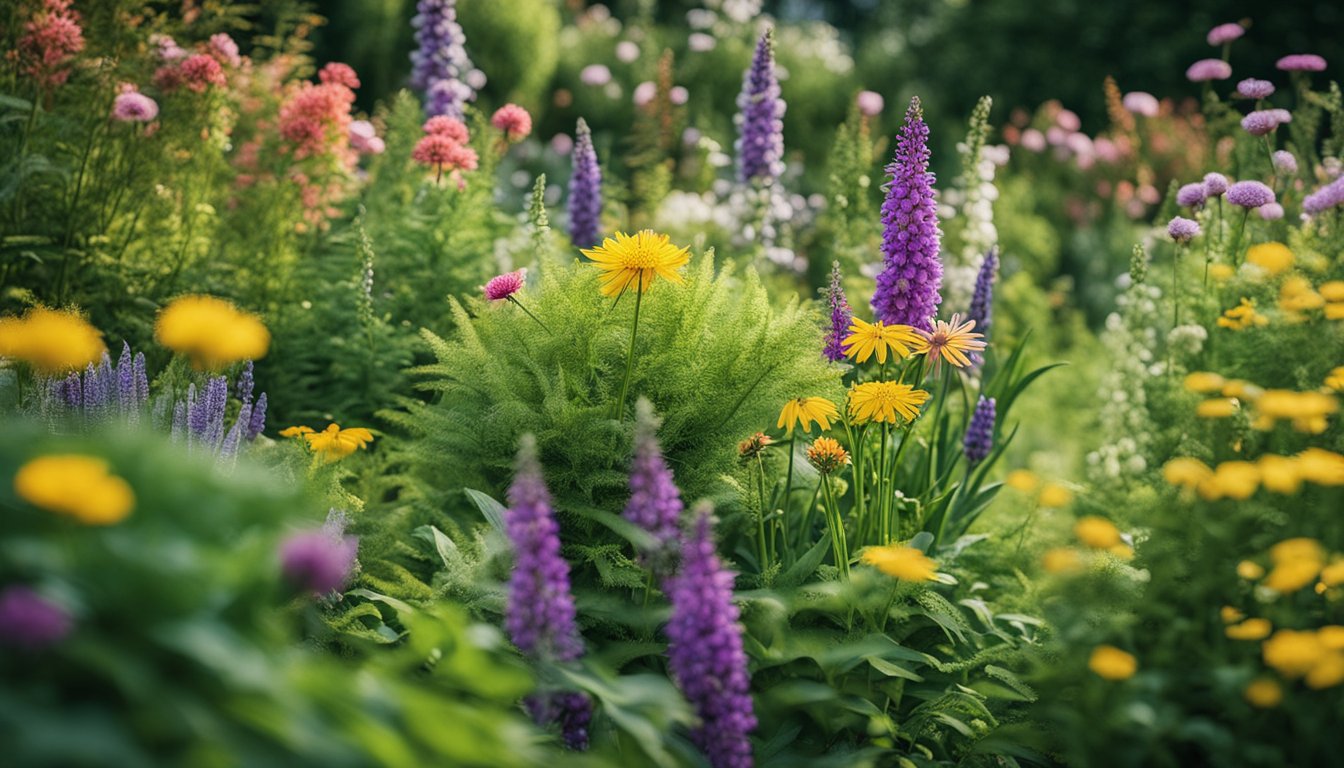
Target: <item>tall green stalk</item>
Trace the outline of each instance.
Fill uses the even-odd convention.
[[[613,418],[620,419],[624,412],[624,405],[632,373],[639,318],[643,292],[637,284],[636,301],[626,368],[619,396],[617,401]]]

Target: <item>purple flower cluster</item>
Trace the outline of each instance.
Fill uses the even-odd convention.
[[[1178,191],[1176,197],[1176,201],[1180,206],[1193,208],[1202,206],[1207,196],[1205,185],[1201,182],[1196,182],[1182,185]]]
[[[67,416],[83,420],[87,424],[103,423],[117,417],[132,423],[138,422],[148,403],[148,383],[143,352],[132,355],[128,344],[124,342],[122,352],[115,366],[105,351],[97,367],[90,363],[82,374],[75,372],[48,382],[45,403],[48,410],[62,412]]]
[[[651,535],[654,541],[653,546],[638,553],[641,563],[652,570],[657,577],[669,574],[675,564],[683,503],[672,473],[663,456],[657,438],[659,422],[648,399],[640,397],[636,405],[636,416],[633,465],[629,480],[631,495],[623,513],[626,519]]]
[[[1227,189],[1227,197],[1229,202],[1243,208],[1255,208],[1275,202],[1275,194],[1268,186],[1258,181],[1240,181],[1233,184]]]
[[[830,325],[825,337],[824,357],[833,362],[844,360],[845,354],[842,344],[844,339],[848,334],[853,314],[842,285],[842,277],[839,262],[834,260],[830,278],[830,282],[825,292],[827,307],[830,313]]]
[[[996,418],[996,400],[981,395],[968,425],[964,439],[964,451],[969,463],[973,466],[984,460],[993,448],[993,429]]]
[[[1170,237],[1177,243],[1187,243],[1192,239],[1200,234],[1201,230],[1200,225],[1194,220],[1178,216],[1171,219],[1168,225],[1167,230]]]
[[[226,415],[230,389],[227,376],[211,376],[207,381],[204,393],[199,395],[194,383],[189,385],[185,399],[177,401],[174,405],[171,432],[174,442],[185,440],[189,451],[215,455],[221,459],[230,459],[236,455],[242,443],[253,441],[264,430],[267,410],[267,396],[263,392],[254,403],[251,399],[254,387],[253,362],[247,361],[234,388],[241,405],[233,423],[226,428]]]
[[[1302,207],[1305,212],[1313,215],[1321,213],[1331,208],[1344,205],[1344,176],[1341,176],[1304,198]]]
[[[60,641],[71,632],[73,622],[69,614],[61,607],[45,599],[29,588],[22,586],[11,586],[0,592],[0,643],[18,647],[31,651],[46,648]]]
[[[939,293],[943,269],[939,256],[941,234],[937,218],[937,208],[933,189],[934,175],[929,171],[928,128],[923,119],[918,97],[911,100],[892,163],[884,169],[892,177],[885,186],[885,198],[882,208],[884,269],[878,276],[872,304],[876,318],[887,324],[904,324],[929,332],[941,298]]]
[[[1276,172],[1288,175],[1296,174],[1298,170],[1298,165],[1296,157],[1289,151],[1285,150],[1277,150],[1272,155],[1272,165]]]
[[[1298,71],[1317,72],[1326,70],[1327,63],[1323,57],[1313,54],[1293,54],[1280,58],[1276,63],[1276,67],[1282,71]]]
[[[1203,181],[1206,197],[1211,198],[1216,198],[1226,193],[1229,189],[1230,183],[1225,175],[1215,172],[1211,172],[1206,174]]]
[[[425,93],[425,113],[430,116],[446,115],[460,120],[464,115],[464,104],[475,99],[475,93],[467,78],[475,72],[465,48],[465,34],[457,21],[456,0],[418,0],[417,14],[413,19],[417,48],[411,55],[412,65],[411,86]]]
[[[733,573],[724,569],[717,556],[712,535],[709,504],[701,503],[694,511],[692,529],[683,543],[681,571],[665,585],[673,609],[667,626],[669,667],[677,684],[698,715],[701,723],[692,731],[692,738],[714,768],[749,768],[754,764],[748,734],[756,727],[738,609],[733,602]]]
[[[591,248],[600,243],[600,218],[602,206],[601,187],[602,178],[589,127],[583,119],[579,118],[576,133],[576,140],[572,156],[573,170],[569,184],[569,217],[571,240],[577,248]]]
[[[280,555],[282,572],[287,581],[299,588],[321,597],[342,589],[348,582],[354,570],[358,547],[358,537],[344,535],[347,519],[344,512],[332,509],[321,530],[300,532],[290,536],[281,544]]]
[[[1246,115],[1241,122],[1243,129],[1254,136],[1263,136],[1275,130],[1281,125],[1291,122],[1292,117],[1289,111],[1281,109],[1271,109],[1254,111]]]
[[[997,246],[993,246],[986,255],[978,272],[968,313],[968,319],[975,323],[975,330],[987,338],[992,322],[992,300],[993,284],[997,273],[998,265]]]
[[[1224,80],[1230,78],[1232,73],[1231,67],[1225,60],[1208,58],[1200,60],[1191,65],[1186,72],[1187,79],[1193,82],[1206,82],[1214,80]]]
[[[757,181],[769,185],[783,173],[783,118],[786,103],[780,98],[781,90],[775,73],[773,29],[767,29],[758,40],[750,67],[744,75],[742,90],[737,99],[739,111],[739,137],[735,145],[739,181],[746,183]]]
[[[1267,98],[1275,92],[1275,87],[1271,82],[1264,80],[1252,78],[1241,80],[1237,85],[1236,94],[1244,98],[1257,100]]]

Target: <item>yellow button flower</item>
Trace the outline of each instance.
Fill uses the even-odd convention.
[[[1112,681],[1122,681],[1131,677],[1137,672],[1137,659],[1131,654],[1111,645],[1100,645],[1094,649],[1089,659],[1088,666],[1091,671],[1104,679]]]
[[[1321,284],[1317,289],[1323,298],[1331,302],[1344,302],[1344,280],[1333,280]]]
[[[1069,547],[1057,547],[1046,551],[1042,557],[1042,567],[1049,573],[1058,574],[1079,571],[1082,567],[1082,558],[1078,551]]]
[[[1238,624],[1233,624],[1225,629],[1226,636],[1231,639],[1238,640],[1261,640],[1269,636],[1272,630],[1271,622],[1262,618],[1250,618]]]
[[[87,525],[111,525],[124,520],[132,511],[135,501],[134,491],[126,480],[110,473],[108,463],[103,459],[85,455],[69,454],[41,456],[24,464],[15,475],[14,486],[17,495],[32,504],[51,512],[70,516]]]
[[[1261,677],[1249,683],[1243,692],[1244,699],[1253,706],[1262,709],[1267,709],[1275,707],[1280,704],[1283,698],[1283,690],[1279,683],[1273,679]]]
[[[1293,265],[1294,259],[1292,252],[1284,244],[1276,242],[1269,242],[1250,247],[1247,252],[1246,261],[1259,267],[1271,276],[1276,276],[1286,271]]]
[[[1255,493],[1259,484],[1259,471],[1254,463],[1243,461],[1230,461],[1219,464],[1214,470],[1213,474],[1200,482],[1197,488],[1201,497],[1209,501],[1213,501],[1226,498],[1237,500],[1245,500]]]
[[[1204,400],[1197,405],[1196,412],[1199,417],[1211,419],[1229,417],[1235,414],[1240,406],[1236,399],[1223,397]]]
[[[1031,493],[1035,491],[1039,485],[1040,481],[1038,476],[1029,470],[1019,469],[1009,473],[1005,479],[1005,484],[1017,491],[1024,493]]]
[[[1270,548],[1269,553],[1272,561],[1277,564],[1288,563],[1304,560],[1320,563],[1325,561],[1325,550],[1319,541],[1308,537],[1295,537],[1278,542]]]
[[[1340,366],[1332,369],[1324,381],[1325,386],[1338,391],[1344,391],[1344,366]]]
[[[1260,327],[1268,324],[1268,318],[1256,312],[1254,302],[1243,296],[1238,305],[1225,311],[1217,321],[1218,326],[1235,330],[1243,330],[1253,326]]]
[[[369,430],[362,428],[341,429],[339,425],[332,423],[321,433],[303,434],[312,449],[323,456],[328,460],[332,461],[345,457],[366,446],[374,437]]]
[[[1163,466],[1163,477],[1168,483],[1190,489],[1197,487],[1201,482],[1213,476],[1213,470],[1205,464],[1197,459],[1189,457],[1178,457],[1170,460]]]
[[[915,547],[894,545],[867,547],[862,554],[862,561],[895,578],[911,581],[932,581],[936,576],[937,563]]]
[[[808,434],[814,421],[823,432],[831,429],[831,420],[839,420],[839,413],[835,404],[827,399],[819,397],[789,399],[782,409],[776,426],[785,429],[790,436],[796,425],[801,428]]]
[[[1264,567],[1250,560],[1244,560],[1239,562],[1236,568],[1236,572],[1239,577],[1246,580],[1251,581],[1257,580],[1263,577],[1265,573]]]
[[[1220,609],[1220,617],[1225,624],[1232,624],[1240,621],[1246,616],[1243,612],[1233,606],[1225,605]]]
[[[1096,549],[1108,549],[1122,543],[1120,531],[1113,523],[1106,519],[1096,516],[1086,516],[1077,521],[1074,527],[1074,533],[1078,540],[1087,546]]]
[[[52,376],[82,369],[87,365],[98,361],[105,349],[101,333],[81,317],[73,312],[51,310],[39,307],[30,310],[22,317],[0,317],[0,357],[19,359],[29,364],[40,373]]]
[[[1298,560],[1279,564],[1274,566],[1262,583],[1263,586],[1282,594],[1289,594],[1297,591],[1313,583],[1322,568],[1320,561]]]
[[[1334,486],[1344,485],[1344,457],[1337,453],[1314,447],[1306,449],[1297,455],[1297,469],[1303,479],[1319,485]]]
[[[1203,371],[1189,373],[1183,380],[1184,388],[1193,393],[1204,394],[1220,390],[1225,384],[1225,378],[1216,373]]]
[[[1284,676],[1293,679],[1304,676],[1320,662],[1328,651],[1315,632],[1281,629],[1262,644],[1262,655],[1266,664]]]
[[[1300,488],[1302,479],[1298,469],[1298,462],[1293,458],[1271,454],[1267,454],[1260,456],[1256,463],[1261,475],[1261,483],[1266,490],[1277,493],[1288,495],[1297,493]]]
[[[1323,689],[1333,687],[1344,683],[1344,653],[1328,650],[1306,675],[1305,680],[1307,686],[1313,689]]]
[[[1317,634],[1318,638],[1326,648],[1333,650],[1340,650],[1344,649],[1344,626],[1334,625],[1327,625],[1318,629]]]
[[[1220,263],[1216,263],[1209,266],[1209,276],[1217,282],[1225,282],[1231,279],[1235,274],[1235,269],[1229,265]]]
[[[1319,576],[1321,582],[1326,587],[1334,587],[1344,583],[1344,560],[1337,560],[1323,567]]]
[[[1039,499],[1040,506],[1047,508],[1061,508],[1066,506],[1073,500],[1073,493],[1066,487],[1058,483],[1049,482],[1042,487]]]
[[[237,362],[260,359],[266,355],[270,345],[270,334],[258,316],[240,310],[228,301],[207,295],[191,295],[176,299],[161,311],[155,323],[155,338],[164,346],[189,357],[198,368],[217,368]]]

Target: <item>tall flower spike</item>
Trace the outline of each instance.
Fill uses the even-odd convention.
[[[834,362],[844,359],[845,353],[842,342],[848,336],[853,314],[843,288],[839,262],[834,260],[826,295],[827,307],[830,313],[830,326],[826,336],[823,354],[827,359]]]
[[[663,456],[656,435],[660,423],[650,402],[645,398],[637,400],[634,442],[634,458],[630,478],[631,496],[624,510],[624,517],[651,535],[655,541],[654,547],[640,552],[640,561],[658,576],[668,575],[676,558],[683,503],[672,473]]]
[[[783,173],[783,118],[785,103],[780,97],[781,91],[775,72],[773,30],[768,28],[758,40],[750,67],[744,75],[742,90],[737,99],[739,111],[739,137],[735,144],[738,178],[742,183],[759,182],[768,186]]]
[[[579,117],[576,135],[576,141],[572,156],[573,170],[569,186],[569,207],[570,233],[573,244],[579,248],[592,248],[600,243],[600,218],[602,206],[601,191],[601,173],[588,124]]]
[[[987,338],[992,321],[992,306],[993,286],[998,266],[997,246],[993,246],[986,255],[978,273],[967,319],[974,321],[976,329]]]
[[[263,392],[259,396],[250,413],[245,438],[249,441],[255,440],[263,431],[265,426],[267,411],[267,394]]]
[[[996,400],[981,395],[971,418],[964,437],[964,452],[971,466],[978,464],[987,457],[993,446],[992,441],[993,429],[996,417]]]
[[[583,643],[576,624],[576,611],[569,581],[569,566],[560,553],[559,529],[536,454],[535,439],[525,434],[520,442],[514,478],[508,492],[509,507],[505,513],[506,531],[515,551],[515,564],[510,580],[505,624],[513,643],[526,655],[549,661],[571,661],[583,654]],[[538,693],[528,699],[527,707],[539,724],[558,720],[565,729],[565,741],[571,748],[582,749],[587,747],[587,715],[592,705],[585,696],[551,691]]]
[[[475,69],[465,49],[465,34],[457,21],[456,0],[418,0],[417,15],[412,19],[418,49],[411,53],[412,67],[411,86],[424,93],[425,113],[430,116],[445,115],[459,119],[463,118],[465,102],[474,100],[475,92],[470,82],[473,78],[483,80],[483,76]]]
[[[711,507],[704,501],[694,509],[692,526],[682,545],[682,561],[679,572],[666,586],[673,610],[667,626],[669,666],[675,681],[700,718],[700,723],[692,732],[692,738],[714,768],[749,768],[754,764],[748,735],[757,725],[749,692],[750,684],[738,610],[732,596],[734,574],[723,568],[716,553],[711,527]]]
[[[929,170],[928,129],[923,119],[918,97],[911,101],[892,162],[884,169],[892,176],[885,186],[886,194],[882,209],[884,270],[879,274],[872,304],[876,317],[888,324],[903,324],[930,331],[940,300],[942,265],[939,259],[941,233],[939,228],[933,186],[934,176]]]

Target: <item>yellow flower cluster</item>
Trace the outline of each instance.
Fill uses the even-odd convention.
[[[86,455],[68,454],[42,456],[25,463],[14,476],[14,488],[18,496],[32,504],[48,511],[69,516],[87,525],[110,525],[120,522],[130,514],[134,506],[135,496],[131,486],[122,478],[110,473],[106,460]]]
[[[1268,318],[1256,312],[1254,302],[1243,296],[1238,305],[1227,310],[1217,320],[1217,326],[1241,331],[1253,326],[1263,326],[1268,324]]]
[[[909,546],[893,544],[892,545],[868,547],[863,552],[861,558],[864,563],[871,565],[886,574],[896,578],[911,581],[928,581],[936,579],[937,563],[920,550]]]
[[[1320,285],[1317,290],[1327,303],[1324,308],[1324,315],[1327,320],[1344,320],[1344,280],[1333,280]]]
[[[1287,679],[1303,679],[1308,687],[1314,689],[1330,688],[1344,683],[1344,626],[1329,625],[1315,630],[1302,630],[1280,629],[1263,642],[1261,650],[1265,664]]]
[[[1253,400],[1257,417],[1251,423],[1253,428],[1264,431],[1272,430],[1279,421],[1289,421],[1295,430],[1310,434],[1320,434],[1327,429],[1327,417],[1337,412],[1339,407],[1338,402],[1333,394],[1313,391],[1297,392],[1290,390],[1272,389],[1265,391]]]
[[[1245,560],[1237,565],[1237,575],[1251,582],[1263,579],[1261,586],[1281,594],[1293,593],[1315,582],[1316,593],[1323,593],[1344,583],[1344,555],[1329,555],[1320,543],[1310,538],[1301,537],[1281,541],[1269,550],[1271,568],[1266,576],[1265,568],[1253,560]]]
[[[1326,302],[1323,296],[1314,289],[1310,281],[1304,277],[1295,275],[1285,279],[1280,288],[1278,306],[1285,314],[1286,319],[1295,322],[1300,322],[1303,318],[1300,313],[1323,308]]]
[[[1220,463],[1216,468],[1211,468],[1200,460],[1190,457],[1177,457],[1170,460],[1163,466],[1163,477],[1169,483],[1197,493],[1208,502],[1223,499],[1245,500],[1262,487],[1267,491],[1288,495],[1295,494],[1304,481],[1325,486],[1344,486],[1344,456],[1318,448],[1309,448],[1293,456],[1269,454],[1263,455],[1254,462],[1237,460]]]
[[[1026,494],[1038,493],[1037,502],[1040,506],[1047,508],[1063,508],[1073,501],[1073,493],[1069,488],[1057,482],[1044,482],[1034,473],[1029,470],[1014,470],[1008,474],[1004,483],[1013,489]]]
[[[237,362],[260,359],[266,355],[270,342],[270,333],[258,316],[240,310],[228,301],[205,295],[191,295],[176,299],[160,312],[155,325],[155,335],[160,344],[189,357],[198,368],[217,368]]]
[[[1268,242],[1249,247],[1246,256],[1246,261],[1258,267],[1270,276],[1276,276],[1290,269],[1294,262],[1294,256],[1287,246],[1278,242]]]
[[[1091,671],[1104,679],[1111,681],[1123,681],[1133,676],[1136,672],[1138,667],[1136,658],[1132,654],[1110,645],[1100,645],[1095,648],[1090,656],[1088,666]]]
[[[353,428],[343,429],[337,424],[331,423],[323,432],[316,432],[308,426],[292,426],[280,431],[280,435],[284,437],[302,438],[308,443],[309,448],[329,461],[334,461],[347,456],[364,447],[374,439],[372,433],[364,428]]]
[[[74,312],[52,310],[40,307],[29,310],[23,317],[0,317],[0,356],[24,361],[42,374],[53,375],[80,369],[98,360],[105,349],[100,332]]]
[[[851,387],[848,394],[848,413],[855,424],[862,424],[872,421],[896,424],[902,421],[909,422],[919,417],[920,407],[930,399],[928,391],[917,389],[910,385],[891,381],[875,381],[856,384]]]
[[[1344,392],[1344,366],[1340,366],[1331,370],[1324,381],[1325,386],[1338,391]]]

